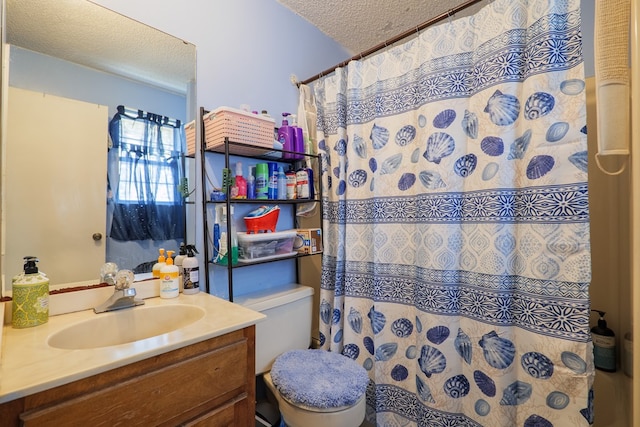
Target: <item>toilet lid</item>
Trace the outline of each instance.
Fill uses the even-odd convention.
[[[284,353],[276,358],[270,372],[273,383],[281,395],[291,403],[314,408],[336,408],[353,406],[365,393],[369,378],[365,369],[353,360],[343,355],[322,350],[294,350]]]

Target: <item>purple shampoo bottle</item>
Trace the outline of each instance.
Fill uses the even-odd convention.
[[[292,153],[283,152],[283,159],[291,159],[295,158],[293,152],[295,151],[294,142],[294,132],[293,127],[289,126],[287,118],[291,113],[282,113],[283,119],[282,124],[278,130],[278,140],[282,145],[282,149]]]
[[[292,119],[292,125],[294,138],[293,139],[294,143],[293,144],[293,151],[301,154],[294,155],[294,159],[300,159],[304,158],[303,154],[305,153],[305,148],[303,130],[302,128],[297,126],[297,121],[295,115],[291,115]]]

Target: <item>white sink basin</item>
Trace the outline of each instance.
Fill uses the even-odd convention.
[[[172,304],[160,306],[142,306],[105,313],[97,314],[92,318],[67,327],[51,335],[48,340],[48,345],[55,348],[64,349],[89,349],[124,344],[164,334],[187,326],[203,318],[206,311],[200,307],[191,305]]]

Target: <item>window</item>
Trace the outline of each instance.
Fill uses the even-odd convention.
[[[174,203],[176,196],[175,189],[178,183],[173,164],[177,161],[174,154],[174,128],[167,126],[159,127],[160,136],[156,138],[152,135],[150,140],[157,142],[149,144],[147,140],[147,134],[149,130],[145,122],[137,120],[127,120],[122,123],[122,143],[120,147],[119,178],[117,193],[117,201],[121,203],[135,203],[153,200],[157,203]],[[157,132],[153,127],[150,131]],[[154,191],[150,195],[149,191]]]
[[[183,176],[182,157],[184,142],[184,131],[180,122],[167,117],[119,106],[118,111],[111,120],[109,129],[112,143],[109,153],[108,179],[109,189],[109,202],[113,207],[108,211],[113,213],[108,220],[109,237],[122,241],[137,240],[164,240],[181,238],[184,234],[184,201],[179,186]]]

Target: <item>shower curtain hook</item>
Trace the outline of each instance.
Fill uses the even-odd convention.
[[[448,22],[450,25],[452,22],[452,15],[453,9],[449,9],[448,14],[447,12]]]

